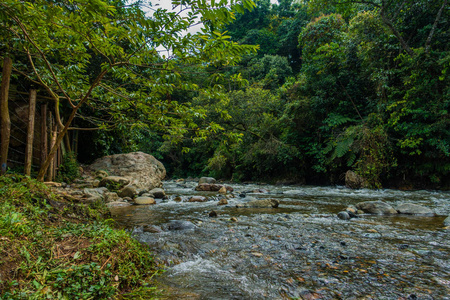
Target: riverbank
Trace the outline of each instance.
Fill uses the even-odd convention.
[[[145,299],[156,297],[157,289],[150,283],[153,276],[159,271],[159,267],[150,253],[148,247],[139,243],[125,231],[113,227],[114,222],[109,217],[109,211],[102,202],[85,203],[70,201],[54,194],[50,189],[41,183],[20,175],[0,176],[0,299],[43,299],[56,298],[79,299],[107,299],[111,298],[132,299],[138,294],[145,295]]]

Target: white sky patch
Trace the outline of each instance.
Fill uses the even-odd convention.
[[[178,12],[183,8],[172,5],[172,0],[151,0],[147,1],[152,5],[147,5],[143,7],[143,11],[144,9],[150,17],[154,11],[160,8],[165,9],[170,12]],[[202,28],[202,23],[197,25],[193,26],[183,34],[190,33],[195,34],[193,33],[199,32]],[[171,55],[169,50],[162,46],[158,46],[157,50],[161,55],[165,55],[167,58]],[[181,12],[180,16],[187,16],[188,10],[184,10],[186,11]],[[269,0],[273,4],[278,4],[278,0]]]

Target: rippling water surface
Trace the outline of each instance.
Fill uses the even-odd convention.
[[[312,187],[256,185],[233,185],[235,198],[228,199],[229,204],[224,206],[216,205],[221,196],[216,193],[194,191],[196,182],[181,184],[165,181],[164,188],[170,198],[151,206],[135,206],[113,209],[113,216],[120,224],[133,231],[140,241],[149,244],[160,259],[168,266],[166,271],[159,279],[162,285],[169,287],[174,299],[412,299],[450,299],[450,230],[444,228],[443,221],[450,212],[450,192],[420,191],[408,192],[393,190],[351,190],[341,187]],[[337,218],[336,213],[361,201],[383,200],[393,206],[407,201],[432,208],[436,213],[436,217],[366,215],[346,221]],[[244,199],[238,196],[243,192],[258,199],[277,199],[281,202],[278,208],[236,208]],[[194,195],[209,196],[209,201],[200,203],[177,202],[173,199],[178,196],[185,200]],[[212,209],[218,213],[217,217],[208,217]],[[259,189],[266,193],[253,193]]]

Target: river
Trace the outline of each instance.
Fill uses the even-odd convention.
[[[218,206],[218,199],[223,198],[216,193],[194,191],[197,182],[178,183],[169,180],[163,185],[169,199],[159,199],[157,205],[114,208],[112,214],[119,224],[132,231],[138,240],[149,245],[160,261],[167,266],[167,271],[158,277],[159,283],[169,289],[166,299],[415,299],[450,299],[450,229],[444,229],[443,221],[450,212],[450,193],[435,191],[352,190],[341,187],[280,186],[249,184],[233,184],[235,198],[228,199],[228,205]],[[381,200],[394,206],[404,202],[410,202],[434,209],[436,216],[428,217],[401,215],[391,216],[365,215],[345,221],[337,218],[336,213],[359,202]],[[274,198],[280,201],[279,208],[236,208],[244,199],[238,196],[243,193],[258,199]],[[209,196],[208,202],[176,202],[178,196],[185,200],[194,195]],[[212,210],[217,213],[217,217],[209,217]]]

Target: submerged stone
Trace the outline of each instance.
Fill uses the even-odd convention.
[[[279,200],[273,199],[264,199],[260,200],[255,200],[245,203],[241,203],[236,205],[237,208],[277,208],[279,205]]]
[[[174,220],[176,221],[171,221],[169,225],[168,224],[167,229],[172,231],[181,230],[192,230],[196,228],[196,226],[192,223],[188,221],[178,220]]]
[[[446,226],[450,226],[450,216],[448,216],[444,221],[444,225]]]
[[[409,203],[404,203],[397,206],[397,209],[398,213],[403,214],[422,215],[434,215],[434,211],[429,208],[420,205]]]

